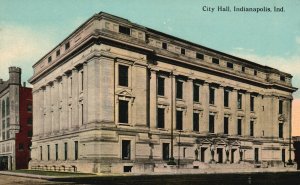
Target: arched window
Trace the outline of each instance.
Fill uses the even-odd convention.
[[[5,117],[5,102],[6,101],[2,100],[2,117]]]
[[[6,100],[6,115],[9,115],[10,113],[10,106],[9,97],[7,97]]]

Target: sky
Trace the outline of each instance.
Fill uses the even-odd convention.
[[[293,75],[293,86],[300,87],[300,1],[294,0],[180,0],[82,0],[0,0],[0,78],[8,79],[8,66],[18,66],[22,68],[22,80],[27,81],[33,73],[32,65],[36,62],[85,21],[93,15],[102,11],[125,18],[133,22],[204,46],[275,68]],[[300,90],[294,93],[293,110],[293,135],[300,135]],[[234,7],[263,8],[270,8],[273,12],[233,12]],[[219,6],[230,6],[231,12],[216,11]],[[274,7],[283,8],[284,12],[275,12]],[[215,8],[213,12],[205,10],[209,9]]]

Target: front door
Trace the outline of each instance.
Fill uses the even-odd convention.
[[[218,163],[223,163],[223,149],[221,148],[217,148],[218,159]]]

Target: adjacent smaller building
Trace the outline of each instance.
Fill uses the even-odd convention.
[[[0,135],[0,170],[7,170],[24,169],[28,168],[28,163],[30,159],[30,152],[32,132],[32,89],[25,86],[25,82],[23,86],[21,84],[21,69],[17,67],[9,67],[9,78],[6,82],[0,79],[0,118],[1,122]]]

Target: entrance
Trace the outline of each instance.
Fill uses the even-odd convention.
[[[234,157],[236,149],[232,149],[231,152],[231,163],[234,163],[234,159],[235,161]]]
[[[218,159],[218,163],[223,163],[223,149],[221,148],[217,148]]]
[[[255,163],[258,163],[259,161],[259,148],[255,148],[254,154],[255,158]]]
[[[201,152],[200,156],[201,154],[200,159],[201,157],[200,161],[202,162],[205,162],[205,150],[208,148],[202,148],[201,146]]]
[[[8,156],[1,156],[0,159],[0,170],[8,170]]]

